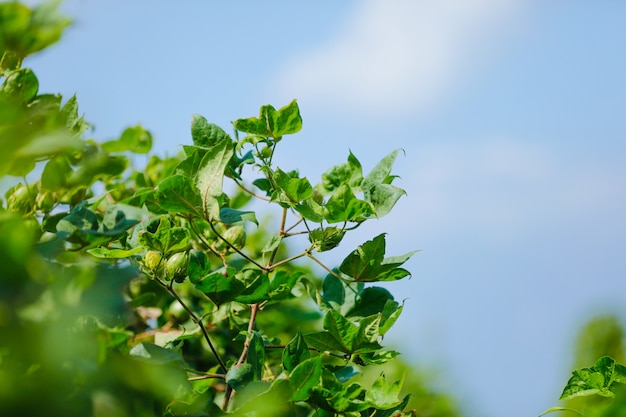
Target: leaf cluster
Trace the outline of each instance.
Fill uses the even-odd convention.
[[[352,151],[345,162],[327,170],[316,185],[292,169],[282,169],[272,163],[280,142],[300,131],[303,122],[296,100],[280,108],[262,106],[258,117],[236,119],[232,136],[200,115],[192,116],[191,140],[178,156],[151,156],[141,169],[134,167],[134,155],[151,153],[153,135],[140,125],[127,128],[117,138],[102,142],[89,138],[89,125],[79,113],[76,96],[63,102],[61,95],[41,94],[33,71],[22,67],[25,58],[58,40],[69,21],[57,14],[54,3],[31,8],[15,3],[0,3],[0,43],[2,84],[0,88],[0,175],[22,177],[5,192],[0,211],[0,258],[4,260],[0,302],[0,333],[11,336],[0,339],[0,415],[193,416],[245,415],[250,416],[388,416],[417,415],[407,407],[410,397],[402,389],[402,379],[388,380],[381,370],[372,382],[362,377],[362,371],[390,363],[399,353],[384,347],[384,337],[404,310],[387,289],[374,285],[411,276],[402,266],[415,252],[387,257],[385,233],[356,246],[337,266],[326,265],[316,255],[338,247],[346,234],[368,221],[387,215],[405,192],[394,184],[392,167],[399,150],[387,154],[367,175]],[[278,224],[252,210],[259,200],[280,220]],[[326,272],[320,277],[313,264]]]

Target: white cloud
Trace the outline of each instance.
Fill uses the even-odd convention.
[[[589,162],[567,157],[558,151],[529,142],[505,138],[493,138],[462,144],[416,146],[408,152],[417,156],[406,172],[399,172],[402,179],[397,183],[408,190],[407,198],[400,202],[395,216],[399,219],[413,218],[415,222],[411,230],[399,226],[402,232],[413,235],[419,235],[426,241],[447,240],[469,235],[478,239],[484,238],[504,244],[551,231],[588,227],[617,221],[626,205],[626,189],[623,166],[604,161]]]
[[[482,60],[481,53],[500,36],[499,31],[509,26],[521,8],[522,0],[449,0],[427,1],[405,0],[370,0],[356,3],[358,8],[336,36],[327,44],[296,57],[278,77],[276,82],[281,89],[297,96],[309,105],[314,102],[337,107],[348,106],[357,111],[366,110],[373,113],[396,111],[403,106],[423,108],[433,105],[446,93],[461,76]]]

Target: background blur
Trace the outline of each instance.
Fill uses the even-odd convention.
[[[190,116],[196,112],[229,131],[230,121],[255,115],[263,103],[280,107],[297,97],[305,123],[302,133],[286,139],[277,156],[281,169],[297,168],[315,184],[324,168],[345,161],[351,149],[368,172],[382,156],[399,147],[407,153],[396,161],[397,184],[409,191],[391,215],[365,228],[336,252],[338,262],[357,244],[383,231],[388,233],[388,255],[398,255],[414,249],[423,250],[407,263],[414,279],[387,286],[398,299],[407,298],[405,310],[387,343],[397,344],[407,360],[434,373],[437,386],[453,393],[469,416],[535,416],[554,405],[572,369],[575,337],[583,322],[595,314],[612,312],[625,317],[626,263],[626,79],[626,1],[443,0],[433,1],[390,0],[346,1],[201,2],[67,0],[62,9],[75,20],[60,43],[26,62],[38,75],[41,92],[77,94],[82,113],[95,125],[94,137],[114,140],[125,127],[141,123],[154,133],[156,154],[173,154],[190,141]]]

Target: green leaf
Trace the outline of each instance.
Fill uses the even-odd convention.
[[[387,300],[384,306],[383,310],[381,314],[382,315],[379,330],[380,335],[384,335],[393,325],[399,317],[403,309],[403,305],[399,305],[398,303],[392,300]]]
[[[541,417],[550,413],[558,411],[567,411],[575,413],[581,416],[585,417],[585,415],[581,412],[577,410],[569,408],[563,407],[551,407],[537,417]]]
[[[41,4],[31,10],[24,5],[13,2],[0,3],[0,17],[2,25],[2,36],[0,36],[0,51],[12,51],[21,59],[33,53],[41,50],[56,42],[61,36],[63,29],[70,24],[70,20],[56,12],[60,1],[50,1]]]
[[[289,381],[293,391],[290,401],[304,401],[308,399],[314,386],[319,384],[322,372],[321,356],[316,356],[318,357],[308,359],[297,365],[289,375]]]
[[[573,371],[573,375],[569,380],[560,398],[561,400],[565,400],[580,396],[587,396],[596,394],[605,397],[614,397],[613,386],[613,382],[621,382],[625,380],[624,367],[620,366],[616,372],[616,365],[614,360],[608,356],[604,356],[597,360],[595,364],[590,368],[584,368]]]
[[[362,341],[362,336],[359,331],[359,327],[345,318],[340,314],[333,310],[331,310],[326,313],[324,320],[323,327],[333,335],[344,347],[343,351],[347,353],[351,353],[355,351]]]
[[[126,250],[122,249],[110,249],[103,247],[96,248],[90,249],[86,251],[93,256],[104,259],[123,259],[142,252],[145,248],[138,247],[131,249]]]
[[[407,192],[390,184],[394,177],[390,175],[392,167],[399,150],[396,150],[383,158],[363,180],[361,185],[364,195],[365,201],[371,203],[375,210],[377,216],[381,217],[388,214],[399,198]]]
[[[398,149],[392,152],[384,157],[372,170],[362,181],[362,188],[364,192],[365,192],[373,186],[379,184],[388,184],[392,168],[396,158],[400,150]]]
[[[245,304],[252,304],[263,301],[267,299],[270,286],[268,276],[258,269],[244,269],[235,275],[236,279],[245,287],[234,299],[236,301]]]
[[[408,271],[398,267],[408,260],[417,251],[413,251],[401,256],[384,258],[385,250],[385,235],[381,234],[371,240],[366,242],[346,257],[340,266],[339,271],[357,281],[367,282],[382,281],[391,281],[401,279],[411,274]]]
[[[274,180],[278,189],[272,194],[272,200],[275,201],[291,205],[296,204],[311,197],[313,193],[313,189],[307,178],[298,178],[297,173],[289,174],[277,168],[274,174]]]
[[[275,235],[270,238],[265,244],[261,251],[263,253],[270,253],[277,249],[280,245],[282,241],[282,236]]]
[[[232,141],[230,137],[223,129],[216,125],[207,122],[206,118],[195,113],[192,117],[192,123],[191,128],[192,138],[195,146],[206,148],[210,148],[223,141],[231,142]]]
[[[369,287],[364,289],[361,293],[357,294],[355,298],[355,302],[353,306],[345,315],[347,317],[365,317],[377,314],[382,313],[388,302],[394,303],[394,298],[389,291],[381,287]]]
[[[236,120],[233,124],[236,129],[242,132],[263,137],[272,137],[279,140],[283,135],[297,133],[302,128],[302,121],[297,103],[294,99],[290,104],[277,110],[270,105],[261,106],[259,118],[254,117]]]
[[[244,284],[234,277],[235,270],[229,267],[226,276],[221,272],[215,272],[207,276],[200,281],[194,284],[197,289],[203,292],[206,296],[210,298],[212,302],[219,306],[225,303],[233,300],[246,288]]]
[[[289,343],[288,343],[283,352],[282,361],[283,366],[286,371],[291,372],[297,365],[310,358],[310,353],[304,337],[299,328],[296,335]]]
[[[392,384],[388,384],[383,374],[381,374],[375,381],[370,389],[366,393],[365,399],[373,408],[384,410],[396,407],[403,402],[398,397],[402,387],[402,381],[396,381]]]
[[[374,208],[377,217],[382,217],[388,214],[392,209],[401,196],[407,194],[404,190],[389,184],[376,184],[365,190],[364,194],[365,200],[369,202]]]
[[[355,192],[360,191],[360,186],[363,179],[362,174],[362,166],[356,157],[350,152],[347,163],[337,165],[325,172],[322,176],[322,181],[321,185],[325,193],[328,193],[332,192],[343,185],[348,185]]]
[[[190,280],[192,284],[195,284],[210,274],[211,270],[210,263],[208,258],[205,253],[201,251],[196,249],[191,249],[189,255],[189,262],[187,272]]]
[[[172,227],[168,218],[163,215],[152,220],[146,230],[138,232],[138,239],[140,243],[148,248],[156,250],[163,253],[167,256],[173,253],[180,252],[189,248],[190,242],[190,233],[186,228],[180,227]],[[156,226],[156,230],[152,233],[149,228]]]
[[[227,384],[228,384],[236,390],[240,390],[253,380],[254,376],[254,370],[252,365],[248,363],[244,363],[240,365],[235,365],[227,372],[225,380]]]
[[[300,204],[295,205],[294,209],[299,213],[306,219],[317,223],[321,223],[325,218],[327,211],[322,204],[315,201],[313,197],[305,200]]]
[[[319,252],[327,251],[333,249],[339,245],[345,234],[345,230],[340,229],[335,227],[327,227],[323,229],[321,228],[315,229],[310,231],[309,236],[309,240],[312,244],[315,250]]]
[[[13,100],[16,100],[22,103],[29,103],[37,94],[39,85],[37,78],[31,69],[27,68],[23,68],[11,72],[7,75],[3,83],[0,87],[0,94],[1,94]]]
[[[293,297],[292,290],[298,281],[303,277],[303,273],[298,271],[292,271],[288,272],[284,270],[280,270],[275,272],[270,282],[269,297],[274,301],[286,299]]]
[[[176,362],[184,366],[185,362],[184,359],[176,352],[172,350],[163,348],[151,343],[143,342],[136,345],[130,350],[129,355],[134,358],[142,361],[154,364],[166,364]]]
[[[334,223],[350,221],[362,221],[374,215],[374,211],[369,202],[357,199],[348,185],[344,184],[337,188],[328,201],[325,206],[326,211],[325,218],[329,223]]]
[[[329,307],[335,310],[340,311],[345,302],[346,298],[346,293],[344,289],[344,285],[342,281],[333,274],[328,274],[322,283],[322,299],[325,304]]]
[[[364,243],[344,259],[339,268],[341,272],[357,280],[367,281],[371,281],[376,279],[378,275],[378,269],[384,259],[385,249],[385,234],[380,234],[373,239]]]
[[[103,151],[112,152],[122,152],[129,151],[138,154],[146,154],[151,150],[153,141],[152,136],[149,131],[141,126],[133,126],[125,129],[118,140],[106,142],[102,144]]]
[[[220,215],[219,197],[224,193],[222,192],[224,174],[227,166],[234,153],[234,143],[229,140],[223,140],[208,150],[202,159],[196,178],[196,187],[199,189],[202,201],[203,213],[208,220],[218,220]]]
[[[222,208],[220,211],[220,221],[225,224],[230,225],[237,223],[244,222],[248,221],[258,225],[258,222],[256,218],[255,212],[251,211],[242,211],[236,210],[229,208]]]
[[[359,352],[359,354],[353,356],[354,362],[359,364],[363,366],[372,365],[381,365],[386,363],[393,359],[399,355],[399,353],[395,351],[371,351],[367,352]]]
[[[193,216],[202,217],[203,209],[203,204],[200,195],[191,178],[180,175],[173,175],[160,182],[157,188],[158,192],[155,194],[153,202],[168,212],[175,214],[189,214]]]
[[[246,362],[252,366],[253,372],[253,379],[258,381],[262,380],[264,366],[265,360],[265,349],[262,337],[256,332],[253,332],[250,341],[247,359],[246,358]]]
[[[344,352],[347,350],[340,340],[339,340],[328,331],[322,331],[305,335],[305,339],[308,344],[309,345],[321,351],[333,351]]]

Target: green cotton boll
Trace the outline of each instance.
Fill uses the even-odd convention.
[[[16,211],[25,214],[29,214],[34,211],[35,201],[38,192],[34,186],[25,186],[19,183],[18,185],[9,190],[5,195],[7,202],[7,211]]]
[[[246,239],[246,235],[243,226],[232,226],[226,230],[222,236],[226,240],[233,246],[238,249],[240,249],[244,247]]]
[[[168,258],[165,266],[166,278],[168,281],[173,279],[175,281],[179,283],[183,282],[187,276],[187,269],[189,261],[189,254],[186,252],[180,252],[174,254]]]
[[[57,201],[56,195],[52,192],[43,190],[42,189],[38,195],[37,194],[36,201],[36,205],[39,210],[46,213],[50,212],[54,207],[56,205]]]
[[[144,257],[143,262],[146,268],[152,271],[156,271],[159,266],[161,263],[162,259],[162,255],[160,252],[151,250],[152,251],[148,251]]]

